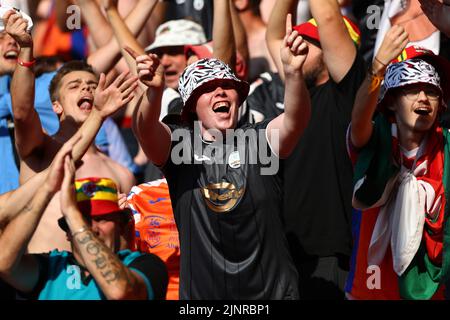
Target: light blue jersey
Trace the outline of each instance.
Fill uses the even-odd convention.
[[[82,271],[70,252],[55,250],[49,253],[47,281],[38,296],[38,300],[106,300],[106,298],[92,276],[89,277],[83,281]],[[144,254],[139,252],[133,252],[129,250],[122,250],[116,254],[126,267],[136,259]],[[129,268],[140,275],[145,281],[147,289],[147,296],[148,300],[153,300],[154,296],[153,290],[149,280],[143,273],[136,269]]]

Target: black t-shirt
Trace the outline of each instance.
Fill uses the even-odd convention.
[[[213,146],[201,140],[199,131],[185,128],[182,143],[173,138],[181,127],[171,125],[173,142],[171,155],[163,168],[169,187],[175,218],[179,233],[181,250],[180,273],[180,299],[298,299],[297,274],[288,250],[280,218],[281,212],[281,185],[277,175],[262,175],[263,163],[260,157],[255,157],[259,150],[267,150],[265,131],[268,121],[255,125],[242,127],[240,131],[251,138],[246,139],[245,150],[238,150],[236,142],[225,141],[220,144],[223,154],[208,151]],[[185,159],[184,163],[179,163],[174,155],[180,155]],[[181,151],[180,146],[184,146],[185,150]],[[276,157],[271,153],[272,160]]]
[[[213,1],[209,0],[165,0],[167,3],[166,20],[171,20],[189,18],[203,26],[207,40],[210,41],[212,40],[213,12]]]
[[[351,224],[352,172],[352,167],[346,151],[346,131],[351,118],[351,114],[356,94],[365,76],[366,69],[364,61],[358,54],[353,65],[343,80],[338,85],[331,80],[324,84],[310,89],[312,112],[310,121],[302,137],[289,158],[284,161],[284,221],[288,239],[295,262],[304,260],[304,255],[327,256],[338,254],[350,255],[352,246]]]
[[[5,300],[14,300],[15,298],[15,290],[10,286],[6,283],[1,280],[0,281],[0,301]]]

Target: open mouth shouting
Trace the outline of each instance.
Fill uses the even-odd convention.
[[[214,103],[212,110],[217,114],[226,115],[228,115],[230,112],[231,108],[231,104],[227,101],[221,101]]]
[[[11,50],[6,51],[4,55],[3,56],[5,60],[12,62],[17,62],[18,57],[19,53],[19,51],[15,49],[11,49]]]
[[[433,110],[432,109],[430,106],[420,106],[414,110],[414,114],[415,113],[422,116],[427,116],[431,114]]]
[[[93,101],[94,99],[92,95],[87,95],[85,96],[84,96],[79,99],[77,104],[80,110],[87,112],[91,111],[93,106]]]

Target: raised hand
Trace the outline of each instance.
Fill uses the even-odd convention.
[[[52,192],[55,193],[60,190],[61,185],[64,175],[64,166],[65,158],[67,157],[71,158],[71,153],[74,146],[81,138],[81,134],[76,134],[64,144],[56,155],[50,166],[48,170],[47,178],[45,182],[45,186]]]
[[[281,58],[284,68],[285,73],[301,72],[304,63],[307,57],[309,49],[307,44],[304,40],[298,33],[298,32],[292,29],[292,15],[288,13],[286,20],[286,33],[281,50]]]
[[[157,55],[156,54],[140,55],[129,47],[124,47],[125,51],[127,52],[135,59],[136,63],[137,72],[139,79],[142,83],[148,87],[160,87],[164,85],[164,75],[163,68]]]
[[[437,0],[419,0],[422,10],[433,24],[441,31],[447,34],[447,36],[450,36],[450,0],[444,0],[445,5]]]
[[[28,21],[21,16],[21,14],[13,10],[10,10],[4,14],[3,19],[6,31],[10,36],[14,38],[21,48],[30,47],[33,41],[30,33],[27,33]]]
[[[75,165],[73,159],[69,154],[64,157],[64,173],[61,187],[60,200],[60,205],[62,213],[65,216],[70,212],[74,210],[78,210],[76,199],[75,187],[74,183],[75,171]]]
[[[138,77],[131,77],[126,80],[129,72],[122,72],[113,83],[106,87],[106,76],[102,73],[99,80],[99,83],[95,92],[94,99],[94,108],[99,111],[102,117],[105,118],[113,114],[122,107],[124,106],[134,98],[134,92],[138,85],[137,81]]]
[[[123,209],[129,208],[129,205],[127,201],[127,194],[123,193],[119,193],[118,196],[118,204],[120,208],[120,209],[124,210]]]
[[[381,64],[385,67],[394,59],[398,57],[405,48],[409,41],[408,34],[403,27],[398,25],[394,25],[386,34],[379,50],[374,60]]]

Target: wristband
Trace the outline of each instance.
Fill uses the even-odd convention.
[[[387,65],[379,60],[375,55],[374,60],[376,61],[385,67],[387,67]]]
[[[34,58],[32,61],[23,61],[19,59],[17,60],[18,64],[24,67],[29,68],[35,65],[36,61]]]
[[[378,89],[381,85],[381,84],[384,79],[384,74],[382,75],[380,75],[374,72],[372,67],[371,66],[368,70],[368,73],[370,77],[368,79],[370,82],[369,93],[371,93]]]

